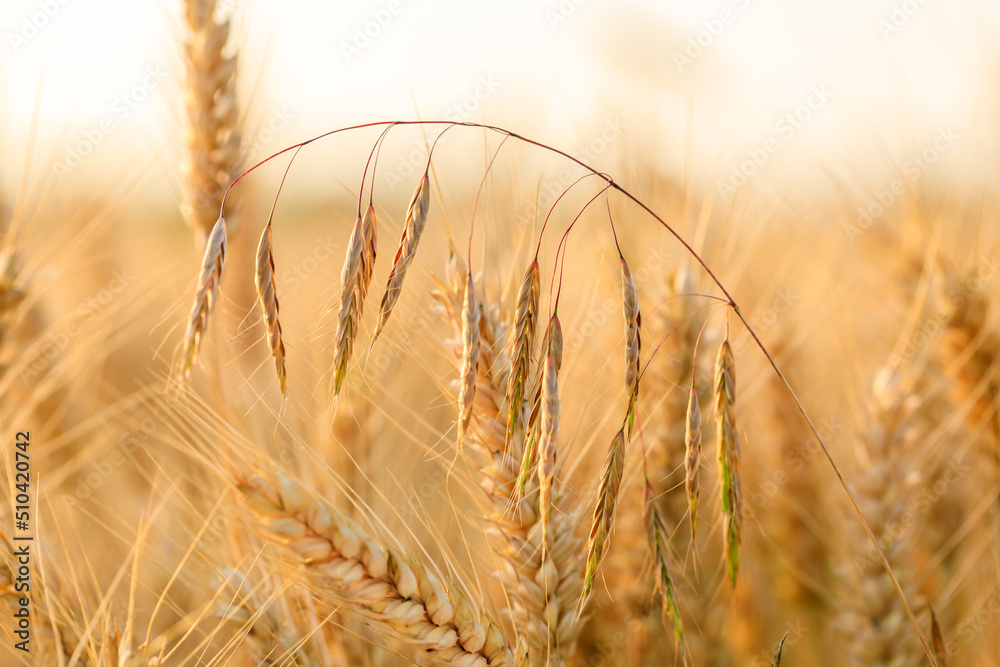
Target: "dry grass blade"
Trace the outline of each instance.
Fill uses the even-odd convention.
[[[621,267],[624,318],[625,322],[625,366],[624,381],[628,403],[627,419],[630,433],[634,422],[635,405],[638,397],[639,383],[641,336],[641,313],[638,306],[638,298],[635,283],[627,263],[623,257],[620,259]]]
[[[550,352],[546,354],[543,376],[542,405],[538,451],[539,510],[543,548],[547,548],[549,527],[551,520],[557,451],[556,440],[559,428],[560,405],[554,355]]]
[[[682,663],[687,663],[682,621],[676,595],[676,591],[671,572],[669,549],[669,533],[655,498],[652,487],[647,478],[644,488],[644,509],[647,537],[653,557],[653,566],[655,581],[654,591],[660,593],[664,623],[669,620]]]
[[[334,396],[339,395],[349,364],[360,325],[360,305],[357,297],[361,289],[361,269],[363,252],[364,232],[360,215],[356,222],[349,241],[345,259],[341,274],[341,294],[338,315],[338,324],[335,345],[334,376],[332,382],[332,392]]]
[[[236,97],[236,55],[223,56],[230,34],[229,20],[218,21],[216,17],[216,2],[212,0],[185,0],[183,16],[186,24],[187,36],[184,46],[184,56],[187,72],[185,99],[188,130],[186,134],[187,156],[182,168],[185,184],[183,213],[186,221],[203,239],[209,233],[221,205],[225,189],[240,171],[241,139],[239,108]]]
[[[696,390],[692,382],[687,411],[685,433],[685,488],[689,509],[692,544],[695,540],[697,523],[697,512],[699,501],[699,476],[702,446],[701,431],[701,414]]]
[[[379,317],[373,337],[374,344],[388,320],[400,296],[407,271],[416,256],[418,246],[428,216],[430,191],[428,174],[425,172],[413,195],[407,211],[405,224],[389,275],[385,292],[381,300]]]
[[[623,475],[627,442],[624,428],[622,428],[610,443],[593,518],[587,550],[587,557],[584,584],[581,600],[586,600],[592,589],[594,577],[600,564],[603,553],[609,541],[614,519],[615,511]]]
[[[720,475],[726,562],[731,586],[736,586],[740,555],[742,507],[740,471],[740,458],[735,409],[735,373],[733,353],[727,336],[723,341],[717,358],[715,376],[715,412],[717,451]]]
[[[258,247],[256,263],[255,284],[259,303],[267,330],[267,337],[282,394],[286,396],[286,377],[285,352],[279,315],[279,305],[276,293],[272,239],[272,227],[269,221],[262,233]]]
[[[188,375],[196,359],[201,342],[206,332],[216,301],[224,267],[227,242],[225,218],[220,216],[208,237],[202,262],[202,266],[194,301],[189,317],[185,338],[185,346],[182,375]]]
[[[514,657],[498,627],[486,613],[479,610],[456,587],[449,591],[425,564],[393,548],[384,547],[367,535],[355,524],[326,503],[310,496],[295,482],[285,476],[272,480],[256,477],[237,480],[237,487],[259,518],[267,535],[291,549],[304,564],[318,585],[312,588],[314,594],[327,602],[383,624],[392,632],[442,662],[483,667],[514,667]]]
[[[462,310],[462,329],[463,351],[459,396],[458,446],[461,447],[472,417],[480,354],[480,310],[476,297],[474,280],[470,272],[467,277]]]
[[[781,658],[782,656],[783,646],[787,638],[787,632],[780,641],[773,659],[771,663],[771,667],[780,667]]]
[[[506,395],[508,414],[506,439],[508,443],[518,426],[529,368],[539,304],[540,270],[537,260],[533,260],[524,275],[518,292],[510,356],[511,360],[511,368]]]

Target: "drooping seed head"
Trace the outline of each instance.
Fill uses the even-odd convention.
[[[353,351],[354,344],[360,324],[360,305],[357,297],[360,292],[362,258],[364,243],[364,232],[362,219],[359,215],[348,244],[344,263],[341,274],[341,293],[337,319],[338,324],[335,344],[334,375],[332,382],[332,392],[334,396],[339,395]]]
[[[518,292],[511,346],[511,368],[506,395],[506,401],[508,405],[507,438],[508,444],[517,427],[522,408],[525,386],[529,368],[538,310],[540,283],[540,270],[537,260],[533,260],[524,275]]]
[[[674,639],[683,664],[687,664],[685,658],[686,653],[682,620],[672,576],[669,549],[669,534],[651,485],[647,478],[644,488],[644,515],[649,546],[653,559],[653,566],[655,582],[655,592],[660,593],[664,622],[668,620],[673,629]]]
[[[742,509],[740,470],[740,458],[735,405],[735,371],[733,354],[727,335],[720,348],[716,363],[715,378],[715,419],[718,462],[721,480],[720,489],[721,493],[726,561],[731,587],[736,585],[740,556]]]
[[[462,318],[463,355],[460,381],[459,400],[458,443],[460,449],[472,417],[480,354],[480,310],[475,291],[475,285],[473,277],[470,273],[467,277],[463,303]]]
[[[702,445],[701,434],[701,414],[696,390],[692,382],[687,411],[685,433],[685,486],[689,509],[692,543],[695,541],[697,521],[697,512],[699,501],[699,475]]]
[[[385,291],[381,301],[379,317],[373,339],[377,339],[388,320],[400,296],[407,271],[416,256],[418,246],[428,216],[430,191],[428,174],[425,172],[413,194],[407,212],[401,238],[393,260]]]
[[[256,263],[255,284],[258,299],[267,331],[267,340],[273,359],[282,394],[286,396],[286,377],[285,352],[279,315],[279,305],[276,293],[271,224],[268,223],[262,233],[258,247]]]
[[[641,336],[641,314],[638,304],[638,297],[634,280],[626,260],[622,257],[620,261],[621,269],[625,339],[625,364],[624,381],[628,406],[628,420],[630,431],[634,418],[635,403],[638,397],[639,383]]]
[[[542,382],[542,404],[538,450],[539,510],[541,521],[541,530],[543,549],[548,543],[548,531],[551,515],[557,455],[557,435],[559,430],[560,404],[554,356],[550,353],[545,355],[545,363]]]
[[[588,544],[585,576],[581,601],[586,600],[592,590],[593,582],[604,552],[609,542],[623,475],[627,442],[624,426],[615,436],[610,443],[606,457],[605,467],[594,512]]]
[[[194,363],[202,340],[206,332],[216,301],[224,267],[227,243],[226,226],[224,216],[220,216],[211,231],[207,240],[195,297],[190,313],[185,338],[185,348],[182,375],[186,377]]]

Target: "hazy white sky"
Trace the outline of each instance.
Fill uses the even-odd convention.
[[[242,52],[242,93],[253,93],[252,138],[274,150],[306,135],[365,120],[413,117],[415,101],[422,116],[490,121],[570,147],[584,144],[617,118],[626,129],[626,144],[651,149],[648,138],[662,143],[662,154],[677,154],[687,132],[700,153],[714,157],[704,165],[722,173],[773,138],[785,160],[794,146],[813,155],[880,140],[897,156],[923,147],[942,126],[957,125],[965,135],[982,125],[1000,71],[995,36],[1000,28],[1000,3],[983,0],[746,0],[619,0],[513,0],[503,3],[444,0],[368,0],[357,2],[226,0],[219,5],[235,15],[239,33],[247,37]],[[60,161],[104,123],[114,130],[94,153],[176,151],[181,72],[175,39],[181,34],[175,0],[4,0],[0,6],[0,121],[0,139],[22,156],[24,132],[35,115],[39,121],[39,152]],[[281,128],[276,137],[258,131],[270,123]]]

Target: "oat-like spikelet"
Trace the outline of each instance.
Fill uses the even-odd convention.
[[[543,546],[548,544],[548,531],[551,520],[551,515],[557,453],[557,436],[559,429],[560,405],[554,355],[550,352],[546,353],[542,384],[542,408],[540,420],[540,430],[538,448],[538,464],[537,468],[539,489],[539,506]]]
[[[237,56],[223,56],[230,34],[230,20],[219,21],[216,16],[216,0],[183,0],[183,15],[187,33],[184,46],[184,58],[187,74],[185,92],[185,105],[187,116],[186,138],[187,154],[182,168],[185,184],[183,212],[186,221],[203,239],[209,233],[221,207],[223,193],[240,171],[241,143],[240,113],[235,90]]]
[[[930,617],[931,621],[931,634],[932,644],[939,667],[948,667],[948,653],[943,634],[935,612],[933,606],[929,606]]]
[[[352,521],[321,500],[311,497],[294,481],[286,477],[237,479],[237,487],[260,520],[266,535],[291,549],[303,563],[316,584],[312,589],[317,597],[336,607],[343,607],[385,625],[388,630],[442,662],[483,667],[513,667],[516,663],[506,640],[486,613],[476,609],[466,595],[456,604],[452,602],[457,587],[451,591],[423,562],[394,548],[381,546]]]
[[[523,493],[537,455],[541,408],[542,376],[536,382],[531,403],[532,407],[524,436],[525,444],[517,486],[518,492]],[[564,342],[561,324],[557,314],[552,315],[548,329],[548,335],[545,346],[553,355],[554,366],[557,377],[561,368]],[[544,373],[544,367],[539,370]]]
[[[715,412],[717,451],[719,465],[725,547],[725,557],[731,586],[736,586],[740,555],[742,508],[740,469],[740,457],[735,408],[735,371],[733,354],[727,335],[720,348],[716,363],[715,384]]]
[[[338,312],[338,324],[335,345],[334,376],[332,380],[332,394],[338,396],[349,364],[360,325],[360,317],[361,313],[357,296],[360,292],[362,279],[361,270],[364,240],[363,219],[359,216],[355,224],[348,245],[345,260],[341,274],[341,294]]]
[[[609,542],[614,520],[615,511],[623,475],[627,442],[624,426],[614,437],[610,443],[606,458],[605,469],[601,479],[601,485],[598,491],[598,499],[595,507],[587,549],[587,557],[583,591],[580,599],[586,599],[591,592],[595,575],[600,564],[603,553]]]
[[[264,321],[267,329],[267,336],[282,394],[286,396],[286,377],[285,352],[279,315],[279,305],[276,293],[272,239],[272,227],[269,221],[261,236],[257,253],[255,279],[255,286]]]
[[[416,256],[418,246],[428,216],[430,191],[428,174],[425,172],[414,192],[408,208],[401,238],[394,258],[380,306],[380,312],[372,342],[377,339],[388,320],[400,296],[407,271]]]
[[[682,663],[686,662],[686,654],[682,622],[671,571],[669,551],[669,534],[658,505],[655,501],[653,489],[647,478],[644,488],[644,510],[646,529],[652,555],[655,584],[654,591],[660,593],[664,622],[669,621],[673,630],[674,638]]]
[[[537,260],[533,260],[524,275],[518,292],[514,325],[510,347],[511,368],[506,395],[508,411],[506,438],[509,442],[517,428],[522,408],[522,403],[528,374],[539,304],[540,278],[540,269]]]
[[[362,226],[363,248],[361,255],[360,274],[360,280],[358,284],[358,314],[360,318],[363,313],[364,304],[374,272],[374,268],[377,252],[377,223],[374,206],[370,203],[362,219]]]
[[[701,433],[701,415],[697,393],[693,381],[690,391],[686,422],[685,437],[685,488],[688,501],[692,543],[695,542],[697,522],[697,512],[699,501],[699,476],[702,446]]]
[[[193,305],[189,316],[185,339],[185,347],[182,371],[183,377],[188,375],[196,358],[202,340],[206,332],[216,301],[224,267],[227,242],[225,218],[220,216],[208,237],[204,253],[201,271]]]
[[[470,272],[467,277],[463,303],[462,316],[463,325],[462,329],[463,351],[459,396],[458,445],[460,448],[472,417],[480,354],[480,309],[476,297],[474,280]]]
[[[641,313],[638,306],[638,298],[635,283],[627,263],[623,257],[620,259],[621,267],[623,302],[623,308],[625,324],[625,366],[624,381],[628,403],[627,420],[630,433],[634,422],[635,405],[638,397],[639,383],[641,336]]]

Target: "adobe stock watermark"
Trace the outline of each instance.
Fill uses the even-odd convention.
[[[473,84],[469,94],[449,105],[443,113],[444,119],[458,123],[472,121],[474,114],[493,96],[503,83],[493,74],[479,76]],[[427,165],[429,147],[420,136],[415,136],[410,150],[399,157],[392,170],[383,172],[383,176],[390,190],[394,192],[399,185],[413,186],[412,178],[421,173]],[[438,147],[445,145],[456,132],[452,131],[444,135],[438,143]]]
[[[30,364],[21,367],[19,375],[23,383],[27,383],[44,371],[62,350],[66,349],[70,342],[82,333],[85,326],[103,311],[135,280],[134,276],[123,270],[116,273],[107,285],[81,303],[67,319],[66,323],[57,329],[48,332],[29,348],[28,355],[32,360]]]
[[[41,0],[36,3],[35,9],[21,19],[16,30],[8,32],[7,39],[14,53],[18,53],[24,47],[46,27],[51,23],[66,5],[70,4],[74,0]]]
[[[288,128],[293,120],[297,118],[295,114],[283,107],[279,109],[273,109],[266,124],[247,142],[244,155],[244,162],[251,164],[274,139]]]
[[[687,38],[684,48],[680,50],[673,50],[672,59],[678,71],[683,73],[685,69],[694,64],[705,52],[713,47],[717,41],[737,19],[751,4],[751,0],[733,0],[732,7],[726,7],[719,10],[714,16],[705,19],[701,22],[702,29]]]
[[[554,30],[572,18],[582,5],[586,4],[591,0],[561,0],[555,5],[545,10],[544,15],[550,29]]]
[[[877,22],[876,26],[884,41],[888,41],[890,36],[904,28],[929,0],[904,0],[901,2],[897,2],[892,5],[892,9],[888,16],[881,19]]]
[[[856,209],[857,214],[853,222],[842,222],[842,229],[852,243],[860,235],[869,229],[886,214],[889,209],[907,192],[907,183],[914,184],[946,153],[957,143],[961,136],[949,126],[939,128],[931,144],[903,162],[900,169],[902,175],[891,182],[887,188],[872,194],[868,203],[860,206]]]
[[[755,312],[748,320],[752,328],[760,334],[773,326],[799,303],[800,297],[793,288],[783,287],[777,289],[766,307]],[[737,339],[732,344],[734,354],[738,354],[752,338],[747,335]]]
[[[356,26],[350,40],[340,42],[340,51],[346,62],[350,62],[361,55],[389,26],[393,21],[403,10],[402,0],[389,0],[384,7],[371,11],[369,17],[362,25]]]
[[[783,145],[792,138],[827,105],[833,94],[824,83],[810,87],[809,94],[803,102],[787,112],[774,124],[774,133],[756,147],[747,149],[745,159],[731,168],[728,178],[718,181],[717,188],[720,196],[726,201],[744,185],[779,152]]]
[[[514,217],[515,225],[522,228],[535,222],[536,211],[544,215],[557,198],[580,176],[580,171],[571,167],[566,167],[545,181],[539,188],[537,205],[528,199]],[[600,131],[590,140],[580,145],[572,152],[571,156],[591,166],[602,155],[624,134],[627,124],[617,116],[613,118],[606,118]]]
[[[140,81],[116,97],[110,107],[110,112],[95,125],[83,131],[80,139],[73,144],[66,147],[60,160],[53,165],[53,173],[60,181],[77,168],[124,122],[149,99],[168,76],[168,71],[161,65],[153,65],[145,68],[145,72]]]
[[[783,645],[783,651],[786,651],[797,644],[806,636],[810,629],[801,618],[794,621],[788,621],[785,625],[785,639]],[[750,667],[768,667],[773,664],[773,659],[781,643],[780,639],[775,641],[767,648],[763,649],[754,656],[750,662]]]

